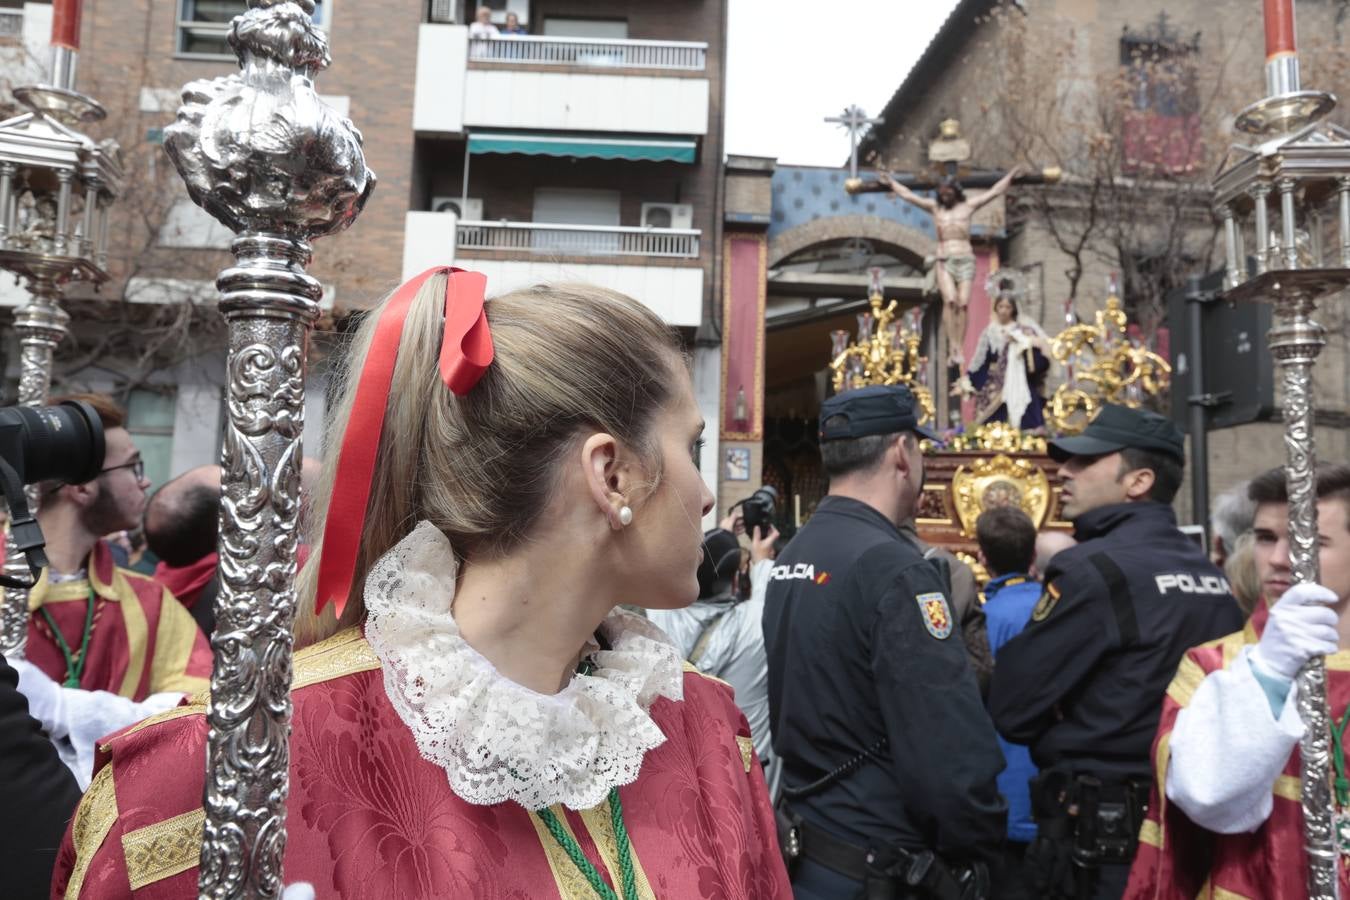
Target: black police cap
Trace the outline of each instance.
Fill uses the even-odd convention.
[[[840,393],[826,400],[821,407],[819,423],[819,439],[823,441],[854,438],[910,431],[932,440],[938,440],[937,434],[918,424],[920,406],[909,389],[901,385],[874,385]],[[826,422],[841,417],[827,427]]]
[[[1134,409],[1116,404],[1105,404],[1099,413],[1081,434],[1052,440],[1049,444],[1049,455],[1060,463],[1072,456],[1097,456],[1129,448],[1145,449],[1162,453],[1184,462],[1184,438],[1182,433],[1170,419],[1154,412]]]

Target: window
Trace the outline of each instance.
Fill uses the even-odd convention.
[[[178,0],[179,10],[177,53],[184,56],[235,58],[226,40],[231,21],[246,10],[245,0]],[[320,27],[328,28],[327,5],[323,0],[315,0],[314,20]]]
[[[618,251],[620,238],[616,232],[602,230],[617,227],[620,222],[620,191],[564,188],[539,188],[534,193],[533,221],[536,225],[559,224],[571,226],[586,226],[595,230],[549,230],[545,227],[533,232],[531,238],[533,249],[565,254],[575,252],[590,254],[612,253]]]
[[[162,485],[170,478],[172,460],[174,425],[176,410],[176,392],[169,388],[166,392],[137,389],[130,392],[127,407],[127,430],[131,435],[145,463],[145,474],[153,485]]]
[[[1128,91],[1122,119],[1124,160],[1123,166],[1125,173],[1150,176],[1192,173],[1201,162],[1202,153],[1196,68],[1199,49],[1199,33],[1187,41],[1179,38],[1163,12],[1153,24],[1139,31],[1125,30],[1120,41],[1120,61],[1123,77],[1123,90]]]
[[[615,20],[549,17],[545,19],[543,32],[545,36],[579,38],[588,38],[600,40],[625,40],[629,37],[627,21]]]
[[[166,247],[192,249],[229,249],[236,235],[188,198],[179,198],[170,208],[158,236],[159,246]]]
[[[620,224],[620,193],[616,191],[566,188],[539,188],[534,192],[533,221],[537,223],[551,223],[606,227],[614,227]]]

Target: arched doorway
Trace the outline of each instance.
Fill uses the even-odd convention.
[[[869,215],[822,217],[771,236],[768,251],[766,329],[763,481],[778,489],[785,505],[783,518],[791,523],[809,516],[827,487],[820,471],[816,429],[819,407],[829,391],[830,332],[841,329],[855,334],[858,313],[868,309],[869,270],[881,268],[884,297],[900,301],[901,310],[930,305],[932,287],[925,273],[925,258],[935,251],[932,239],[903,224]]]

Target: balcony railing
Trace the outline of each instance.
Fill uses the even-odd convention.
[[[700,230],[635,227],[605,227],[553,224],[469,221],[461,220],[457,225],[456,243],[459,250],[499,250],[524,252],[548,256],[557,255],[608,257],[647,257],[695,259],[699,256]]]
[[[0,9],[0,41],[12,43],[21,39],[23,31],[23,23],[24,15],[22,10],[12,9]]]
[[[595,67],[613,67],[687,71],[703,71],[706,66],[707,44],[700,42],[681,42],[634,40],[599,41],[586,39],[519,35],[470,40],[470,59],[477,62]]]

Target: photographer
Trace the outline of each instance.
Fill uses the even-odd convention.
[[[158,581],[115,565],[102,535],[137,526],[146,502],[147,481],[141,456],[124,424],[124,413],[107,396],[90,394],[66,398],[86,401],[97,413],[103,426],[106,450],[103,465],[96,477],[80,485],[49,481],[40,485],[41,503],[37,518],[45,538],[49,567],[29,595],[30,618],[26,658],[60,685],[88,690],[104,690],[138,702],[157,692],[193,692],[207,688],[211,665],[210,648],[187,612]]]
[[[699,599],[687,608],[668,610],[649,610],[648,617],[666,632],[686,659],[702,671],[729,682],[735,690],[735,700],[749,723],[755,751],[763,764],[771,795],[776,792],[777,770],[773,757],[769,721],[767,670],[762,623],[765,593],[778,532],[770,523],[752,528],[748,572],[742,566],[743,551],[736,535],[745,532],[743,515],[732,513],[704,536],[703,558],[698,571]]]
[[[76,484],[47,480],[39,484],[41,504],[36,517],[46,541],[47,567],[29,593],[29,619],[25,660],[10,660],[19,673],[19,688],[28,698],[32,715],[41,721],[82,783],[87,783],[92,766],[93,743],[98,737],[177,703],[182,694],[207,689],[211,667],[210,647],[189,614],[163,585],[149,577],[116,566],[103,535],[136,526],[147,499],[143,461],[125,425],[122,411],[107,396],[90,394],[64,398],[88,403],[102,424],[105,449],[102,465],[93,479]]]

